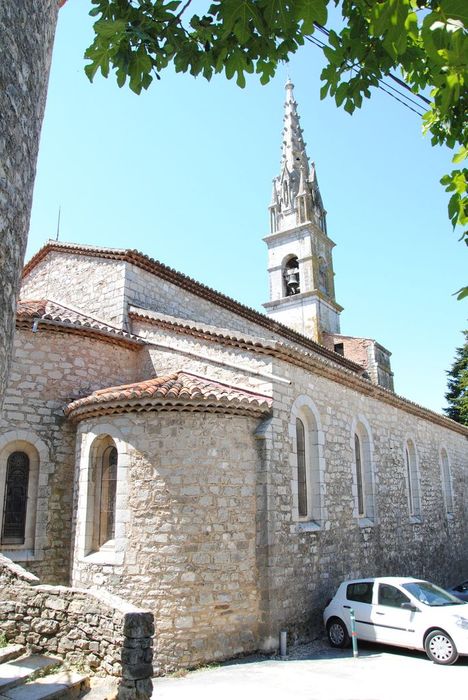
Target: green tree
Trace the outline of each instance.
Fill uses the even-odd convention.
[[[464,0],[297,0],[210,0],[199,14],[188,13],[192,0],[92,0],[91,15],[97,17],[94,40],[84,56],[90,61],[84,68],[91,81],[99,70],[106,78],[113,69],[120,87],[128,80],[130,88],[137,93],[146,88],[171,64],[178,71],[210,79],[214,73],[224,72],[228,79],[235,78],[239,86],[244,87],[247,74],[257,73],[263,85],[271,79],[280,63],[286,61],[319,29],[323,32],[331,5],[339,7],[342,17],[341,29],[327,31],[328,41],[323,50],[328,63],[322,73],[322,99],[328,94],[349,113],[360,107],[382,78],[398,71],[414,93],[426,92],[430,97],[428,108],[423,117],[423,129],[430,133],[433,145],[445,145],[456,151],[452,161],[458,166],[442,178],[441,182],[449,194],[448,213],[453,226],[468,224],[467,169],[463,164],[468,155],[468,90],[468,3]],[[468,246],[468,229],[461,234],[461,238]],[[459,291],[459,298],[468,295],[467,287]]]
[[[454,362],[452,368],[447,372],[448,376],[448,390],[445,397],[449,405],[443,411],[452,419],[464,425],[468,425],[468,331],[463,331],[464,335],[465,341],[463,346],[457,348]]]

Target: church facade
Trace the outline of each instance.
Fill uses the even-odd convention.
[[[287,629],[293,639],[304,640],[319,633],[323,606],[342,578],[377,575],[415,575],[446,585],[465,575],[468,565],[467,428],[394,394],[389,352],[374,340],[340,335],[340,306],[335,299],[332,251],[315,166],[308,161],[291,82],[287,83],[281,174],[274,180],[267,242],[270,295],[263,315],[136,251],[48,242],[25,267],[18,311],[14,361],[0,426],[0,460],[1,552],[50,583],[104,588],[156,614],[155,659],[161,672],[278,646],[278,631]]]

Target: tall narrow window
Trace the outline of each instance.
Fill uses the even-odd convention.
[[[355,433],[354,440],[356,475],[357,498],[358,508],[358,515],[361,516],[365,515],[364,502],[363,483],[362,460],[361,448],[359,436]]]
[[[319,414],[311,399],[305,395],[299,395],[291,408],[291,418],[288,430],[293,450],[291,462],[292,471],[291,476],[293,516],[303,529],[316,530],[321,528],[326,519],[325,501],[326,487],[324,477],[325,462],[323,455],[324,436],[321,427]]]
[[[412,440],[407,440],[405,447],[405,460],[407,479],[408,502],[409,512],[411,517],[418,518],[421,512],[420,499],[419,478],[417,464],[417,459],[415,446]]]
[[[356,424],[351,433],[350,445],[353,457],[352,469],[354,496],[354,515],[359,521],[361,527],[373,526],[376,518],[376,509],[374,483],[373,446],[371,431],[366,419],[363,416]]]
[[[413,492],[412,487],[412,477],[411,470],[410,455],[407,446],[405,449],[405,454],[407,473],[408,491],[408,495],[410,510],[410,514],[413,515],[414,513]]]
[[[117,472],[117,450],[115,446],[111,445],[104,450],[102,457],[102,461],[100,485],[99,512],[99,523],[98,546],[100,547],[106,542],[114,538],[115,534],[115,506],[116,494]]]
[[[441,452],[441,459],[442,481],[445,503],[446,512],[450,514],[453,513],[453,497],[451,480],[450,471],[450,467],[446,450],[444,448]]]
[[[24,544],[25,540],[25,534],[30,463],[28,455],[24,452],[14,452],[8,457],[6,475],[4,499],[2,531],[1,540],[3,544]]]
[[[305,430],[304,425],[300,418],[296,418],[297,460],[298,499],[298,511],[299,517],[306,517],[308,513],[307,473],[305,437]]]

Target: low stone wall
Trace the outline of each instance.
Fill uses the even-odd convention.
[[[69,663],[83,665],[92,671],[120,677],[119,700],[143,699],[151,697],[152,687],[152,637],[154,633],[153,614],[138,608],[107,592],[45,585],[40,585],[39,579],[0,554],[0,629],[11,643],[25,644],[33,653],[48,653],[62,658]]]

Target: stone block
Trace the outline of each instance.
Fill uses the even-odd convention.
[[[136,638],[152,636],[154,633],[154,623],[153,614],[148,612],[141,612],[137,613],[130,613],[126,614],[124,620],[123,633],[125,637]]]

